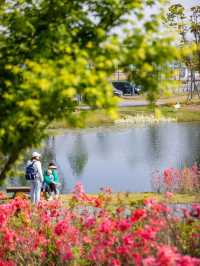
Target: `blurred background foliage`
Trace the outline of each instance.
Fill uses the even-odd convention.
[[[60,119],[65,119],[74,125],[81,122],[81,111],[75,115],[75,111],[78,104],[77,95],[81,95],[87,105],[93,109],[97,108],[106,109],[111,117],[115,117],[116,100],[112,97],[113,93],[109,78],[115,69],[116,65],[129,73],[129,78],[142,87],[143,91],[147,92],[148,99],[152,102],[157,98],[160,90],[164,88],[170,79],[169,74],[169,65],[178,57],[178,51],[172,44],[172,38],[161,33],[161,27],[164,5],[164,0],[103,0],[99,1],[95,0],[12,0],[8,1],[0,0],[0,7],[0,180],[4,180],[11,167],[25,150],[40,143],[45,136],[45,130],[51,122]],[[157,14],[145,15],[146,10],[151,8],[158,10]]]

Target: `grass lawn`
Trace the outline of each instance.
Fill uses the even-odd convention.
[[[189,122],[200,121],[200,105],[194,104],[190,105],[182,105],[182,106],[179,110],[175,110],[174,106],[167,105],[163,106],[160,106],[159,109],[161,112],[162,116],[163,116],[167,118],[173,118],[177,119],[177,122]],[[147,106],[141,106],[136,107],[124,107],[119,110],[120,115],[128,115],[132,116],[139,115],[147,115],[154,114],[154,110],[151,108]],[[196,108],[193,107],[197,106],[196,107]]]
[[[133,205],[141,202],[145,199],[150,198],[154,198],[158,200],[159,201],[165,200],[165,198],[164,194],[163,194],[147,192],[145,193],[112,193],[111,199],[109,202],[110,205],[117,205],[120,203],[123,205]],[[178,204],[182,203],[183,204],[200,203],[200,195],[198,194],[174,194],[170,200],[169,202],[171,203]],[[60,196],[61,200],[67,203],[71,198],[73,194],[68,194],[66,195],[62,195]],[[97,194],[88,194],[91,195],[97,196]]]
[[[173,105],[163,105],[159,107],[162,116],[166,118],[172,118],[177,120],[177,122],[195,122],[200,121],[200,105],[196,103],[188,104],[181,105],[181,109],[177,110],[176,111]],[[105,110],[96,110],[90,111],[86,110],[88,111],[83,111],[85,115],[83,121],[77,125],[78,128],[89,127],[109,126],[114,124],[114,122],[108,115]],[[154,114],[154,110],[148,106],[139,106],[135,107],[119,107],[118,110],[119,119],[126,115],[134,116],[139,115],[147,116]],[[72,128],[72,126],[64,120],[59,120],[61,121],[56,121],[51,124],[49,128],[51,129]],[[77,111],[77,115],[79,114]]]
[[[87,111],[81,111],[85,114],[81,122],[77,125],[75,126],[78,128],[91,127],[89,128],[101,126],[111,125],[113,124],[113,120],[108,116],[105,110],[94,110],[90,111],[86,110]],[[52,123],[49,128],[51,129],[72,128],[74,127],[64,120],[60,120]],[[79,112],[77,112],[77,115],[79,115]]]
[[[153,198],[159,201],[166,201],[166,199],[165,195],[161,193],[147,192],[134,192],[124,192],[126,193],[121,192],[119,193],[111,193],[111,197],[108,202],[109,206],[128,205],[133,205],[142,203],[145,199],[149,198]],[[167,202],[175,204],[185,204],[200,203],[200,195],[199,193],[193,194],[186,194],[174,193],[170,200],[167,200]],[[62,202],[68,206],[68,204],[72,198],[72,194],[61,194],[59,197]],[[20,192],[16,194],[21,198],[28,198],[27,194]],[[0,199],[0,204],[7,202],[11,199],[9,196],[4,199]],[[99,196],[102,194],[86,194],[89,196]]]

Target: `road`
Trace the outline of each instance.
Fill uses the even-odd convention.
[[[150,103],[149,102],[143,98],[144,99],[132,98],[125,98],[120,102],[118,103],[118,107],[131,107],[146,106]],[[178,96],[177,94],[177,96],[169,97],[170,98],[165,98],[157,100],[156,105],[160,105],[158,106],[169,104],[175,105],[177,103],[184,103],[187,98],[187,95],[182,95]],[[80,106],[76,108],[82,110],[88,110],[91,108],[88,106]]]
[[[142,106],[146,106],[150,103],[146,100],[135,100],[137,101],[132,100],[129,100],[121,102],[118,104],[118,107],[133,107]],[[166,100],[158,100],[156,103],[156,105],[164,105],[166,104]],[[88,106],[79,106],[78,109],[83,110],[88,110],[91,108]]]
[[[128,101],[129,100],[121,102],[117,105],[120,107],[131,107],[142,106],[146,106],[150,103],[146,100],[143,100],[139,101],[141,100],[133,101],[134,100]],[[166,100],[159,100],[155,103],[158,105],[162,105],[166,104]]]

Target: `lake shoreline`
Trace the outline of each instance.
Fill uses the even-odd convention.
[[[52,130],[53,129],[63,129],[82,128],[86,127],[90,128],[102,126],[111,126],[116,125],[117,121],[123,121],[127,124],[143,124],[141,123],[154,124],[164,122],[178,122],[176,123],[185,122],[200,122],[200,105],[196,104],[185,105],[186,104],[181,106],[180,110],[176,110],[173,105],[165,105],[157,107],[154,109],[148,106],[142,106],[118,107],[118,117],[116,120],[112,120],[108,115],[105,110],[81,110],[85,115],[84,121],[81,122],[81,124],[75,125],[72,126],[69,122],[65,121],[66,120],[55,121],[50,125],[48,129]],[[80,113],[78,111],[77,115]],[[129,118],[127,121],[127,117]]]
[[[110,195],[110,204],[116,205],[116,203],[120,200],[124,205],[129,204],[133,204],[133,205],[141,203],[145,200],[151,198],[156,200],[160,202],[166,202],[166,201],[171,204],[193,204],[200,203],[200,195],[197,193],[190,194],[186,193],[175,193],[169,198],[166,197],[165,193],[147,192],[112,192]],[[72,193],[67,193],[69,194],[60,194],[59,198],[60,198],[61,201],[66,203],[72,199],[73,195]],[[95,194],[85,193],[90,197],[96,197],[100,195],[100,193],[93,193]],[[13,199],[10,197],[6,197],[3,201],[3,199],[0,200],[0,204],[8,200],[9,200]],[[18,193],[17,196],[23,198],[27,196],[23,193]],[[4,192],[6,191],[1,191]]]
[[[119,199],[125,204],[136,204],[140,203],[146,199],[151,198],[153,198],[159,201],[166,201],[170,203],[177,204],[191,204],[200,203],[200,197],[198,193],[194,194],[188,194],[174,193],[172,197],[169,199],[165,197],[167,196],[163,193],[147,192],[135,192],[137,193],[132,192],[128,193],[124,192],[112,192],[111,195],[111,204],[115,204]],[[69,201],[72,197],[74,195],[70,193],[68,194],[62,194],[60,195],[60,199],[65,202]],[[92,194],[88,193],[85,194],[91,196],[96,196],[100,194],[98,193]]]

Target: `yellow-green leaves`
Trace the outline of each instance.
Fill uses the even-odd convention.
[[[154,101],[161,87],[160,77],[156,74],[174,57],[170,41],[159,36],[159,16],[152,16],[144,26],[143,16],[147,7],[159,4],[161,0],[151,0],[147,1],[135,0],[81,0],[65,1],[61,0],[53,1],[49,0],[39,1],[19,0],[16,6],[13,1],[5,1],[0,8],[0,119],[0,148],[6,158],[14,153],[15,161],[19,152],[34,144],[38,144],[44,136],[45,129],[53,120],[65,118],[77,125],[83,125],[81,112],[76,112],[76,108],[79,103],[77,99],[82,98],[84,104],[93,108],[105,108],[112,117],[116,116],[115,107],[117,102],[113,94],[112,87],[109,80],[117,65],[129,73],[130,79],[141,86],[148,94],[150,100]],[[136,17],[141,20],[142,29],[137,27],[135,21]],[[123,29],[123,34],[119,34],[119,29]],[[129,65],[134,68],[130,71]]]

